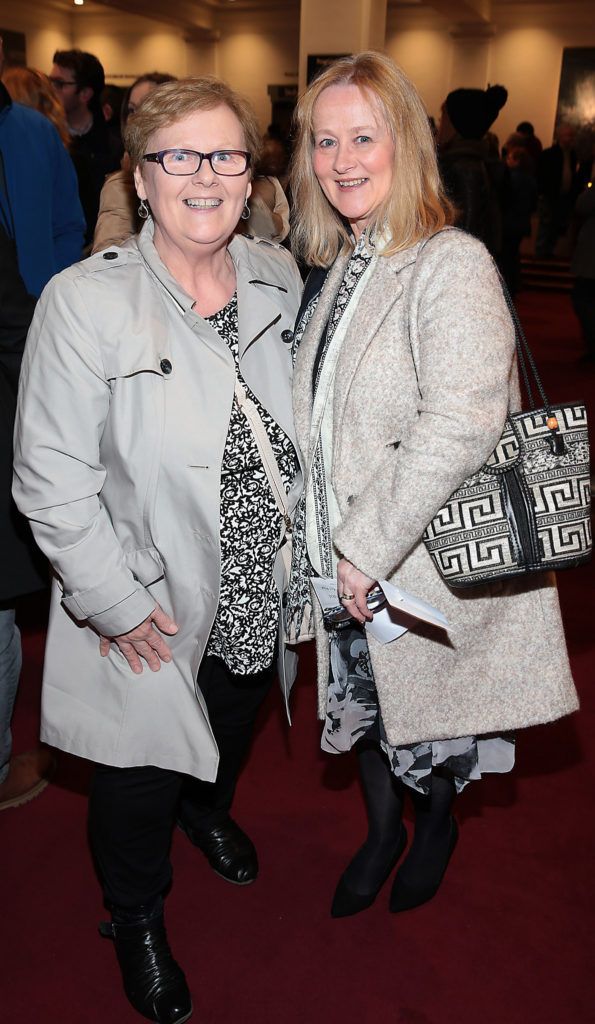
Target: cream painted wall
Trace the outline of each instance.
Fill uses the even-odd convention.
[[[509,91],[509,98],[497,122],[499,136],[504,139],[522,119],[534,122],[536,133],[547,147],[552,141],[557,103],[563,47],[595,47],[595,18],[589,26],[574,30],[550,28],[512,28],[501,32],[495,40],[491,55],[489,76],[491,81],[504,83]]]
[[[29,65],[44,71],[50,71],[52,54],[57,50],[69,48],[73,45],[72,40],[71,15],[48,9],[41,19],[39,5],[4,0],[0,0],[0,27],[25,33],[27,44],[27,58]]]
[[[74,10],[72,14],[56,12],[38,3],[10,3],[0,0],[0,26],[26,33],[28,64],[49,71],[55,50],[77,47],[96,54],[104,66],[107,80],[118,84],[128,84],[135,78],[148,71],[157,70],[180,76],[191,74],[215,73],[215,43],[187,43],[182,29],[140,16],[111,11],[89,3],[83,11]]]
[[[441,104],[449,91],[462,85],[484,88],[489,83],[502,83],[509,90],[509,100],[492,128],[503,142],[521,120],[531,120],[545,146],[551,143],[555,117],[563,47],[595,47],[595,21],[592,3],[569,1],[557,4],[500,4],[495,0],[491,6],[495,35],[488,40],[478,39],[474,48],[473,42],[454,39],[450,34],[448,22],[426,5],[419,9],[390,8],[387,26],[386,50],[415,82],[430,114],[438,119]]]
[[[266,89],[269,84],[298,84],[299,10],[281,11],[270,10],[261,12],[221,12],[216,18],[217,27],[221,32],[221,38],[217,46],[217,60],[216,73],[249,99],[253,105],[263,131],[271,121],[271,103]]]
[[[181,30],[171,26],[162,25],[154,20],[132,15],[108,13],[89,16],[77,21],[74,31],[74,46],[97,55],[103,65],[108,81],[127,84],[143,73],[156,70],[183,77],[188,73],[188,49]]]
[[[428,113],[438,119],[440,114],[441,105],[449,89],[452,41],[443,30],[426,27],[396,30],[391,26],[387,32],[386,51],[414,82],[425,104]]]

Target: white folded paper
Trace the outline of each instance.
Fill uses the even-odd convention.
[[[394,640],[405,633],[409,628],[402,623],[403,616],[410,616],[446,630],[449,624],[443,613],[422,599],[387,581],[378,581],[389,603],[374,613],[373,621],[366,623],[366,630],[381,643],[385,644]],[[338,606],[337,581],[331,578],[313,577],[311,581],[315,592],[324,614]]]

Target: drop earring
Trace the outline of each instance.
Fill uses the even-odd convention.
[[[244,207],[241,214],[241,219],[246,221],[251,217],[251,212],[248,204],[247,197],[245,200]]]
[[[139,204],[138,211],[138,215],[142,220],[146,220],[149,215],[149,209],[144,199],[141,199]]]

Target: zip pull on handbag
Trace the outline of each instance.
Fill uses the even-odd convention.
[[[572,568],[588,562],[592,550],[589,451],[586,407],[583,402],[549,403],[508,289],[501,278],[504,295],[515,326],[517,356],[530,407],[528,411],[509,414],[500,441],[486,463],[459,487],[431,521],[423,536],[426,547],[444,581],[454,588],[463,588],[542,571]],[[530,373],[542,405],[536,406]]]

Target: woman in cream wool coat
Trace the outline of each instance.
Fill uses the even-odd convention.
[[[404,850],[407,838],[401,819],[404,791],[412,795],[416,813],[415,838],[392,886],[391,911],[404,910],[424,902],[436,892],[458,837],[451,809],[455,792],[484,771],[509,771],[515,758],[512,730],[563,716],[577,708],[553,577],[546,576],[454,592],[441,580],[421,538],[428,523],[463,480],[482,465],[499,439],[508,410],[520,408],[515,360],[514,331],[493,262],[481,242],[449,226],[453,214],[439,184],[432,138],[423,106],[410,82],[388,58],[373,52],[339,60],[315,81],[297,107],[298,134],[292,184],[297,212],[294,241],[300,256],[328,271],[322,290],[306,285],[310,300],[298,324],[294,390],[296,429],[306,468],[306,492],[297,514],[289,614],[299,623],[307,594],[300,571],[300,549],[306,548],[310,574],[337,577],[338,597],[352,616],[351,627],[327,631],[317,613],[320,716],[325,720],[322,747],[332,753],[356,747],[368,813],[370,834],[341,877],[331,911],[335,917],[356,913],[370,905]],[[367,592],[381,579],[391,580],[439,608],[449,620],[448,633],[418,623],[387,646],[364,634]]]

